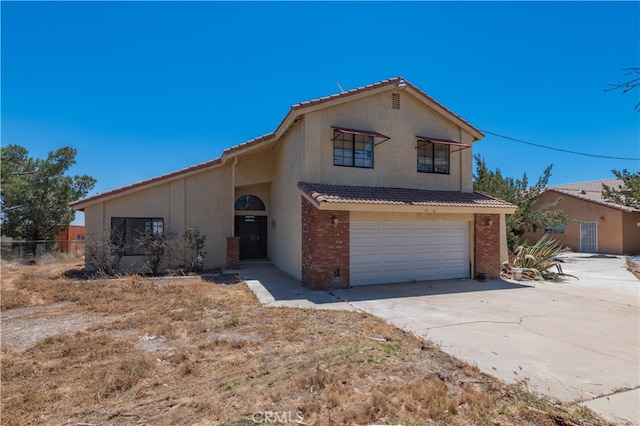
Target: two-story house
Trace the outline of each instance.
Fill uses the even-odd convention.
[[[147,229],[179,235],[188,227],[198,228],[206,237],[205,269],[223,266],[237,268],[243,259],[270,259],[273,264],[312,288],[343,288],[356,285],[474,277],[481,272],[488,277],[499,277],[501,261],[507,258],[504,217],[517,209],[509,203],[472,192],[472,145],[484,134],[407,81],[397,77],[338,94],[293,105],[274,132],[225,150],[220,158],[74,202],[72,207],[84,211],[87,240],[109,233],[128,243],[120,267],[130,270],[142,261],[141,252],[134,242],[137,234]]]

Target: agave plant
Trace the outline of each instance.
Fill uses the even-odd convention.
[[[511,263],[507,262],[503,263],[504,268],[513,275],[520,274],[529,278],[539,280],[554,280],[561,276],[569,276],[578,279],[577,277],[564,273],[560,264],[555,259],[563,250],[562,246],[556,241],[550,238],[546,233],[534,245],[524,244],[517,247],[514,252],[515,257]]]

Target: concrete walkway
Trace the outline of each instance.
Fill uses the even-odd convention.
[[[365,311],[438,344],[442,350],[479,368],[483,371],[510,383],[523,382],[533,391],[561,401],[583,404],[608,419],[623,425],[640,425],[640,282],[626,270],[624,258],[573,254],[562,257],[564,272],[578,276],[580,280],[569,278],[556,282],[509,281],[497,280],[482,283],[472,280],[458,280],[367,286],[329,292],[307,290],[296,280],[269,264],[244,265],[240,273],[261,301],[270,306],[286,306],[321,309],[344,309]]]
[[[224,270],[224,274],[238,273],[262,304],[272,307],[287,307],[317,309],[326,309],[354,311],[358,309],[328,292],[311,290],[302,286],[301,282],[292,277],[273,265],[269,262],[242,262],[240,270]]]

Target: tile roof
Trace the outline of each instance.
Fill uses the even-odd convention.
[[[351,186],[318,184],[299,182],[298,186],[300,190],[316,202],[324,203],[368,204],[436,207],[468,207],[516,209],[515,205],[501,200],[477,193],[470,193],[455,191],[444,191],[398,188]]]
[[[187,174],[219,165],[223,163],[222,157],[226,155],[229,155],[237,151],[271,140],[275,137],[275,133],[269,133],[264,135],[226,149],[223,151],[223,156],[195,165],[172,172],[111,190],[75,201],[69,204],[72,207],[94,201],[105,197],[114,195],[134,189],[142,187],[168,179],[178,177]]]
[[[439,103],[415,86],[399,76],[332,95],[299,103],[291,106],[290,110],[275,131],[231,147],[224,150],[221,157],[180,170],[101,193],[72,202],[69,206],[83,210],[83,205],[106,197],[147,186],[163,180],[173,178],[199,170],[222,164],[228,156],[248,148],[275,140],[278,136],[278,132],[283,126],[288,127],[298,120],[297,116],[304,113],[306,108],[322,104],[326,102],[345,98],[388,86],[397,86],[400,81],[404,82],[406,87],[410,88],[444,113],[468,128],[479,139],[485,135],[460,116],[454,113]]]
[[[323,97],[302,102],[291,106],[291,112],[292,112],[335,100],[349,97],[353,95],[359,94],[378,89],[387,86],[396,86],[402,81],[406,87],[410,88],[430,103],[440,109],[444,113],[465,125],[479,139],[485,136],[481,131],[473,126],[465,119],[461,116],[453,112],[402,77],[398,76],[392,78],[352,89],[328,96]]]
[[[599,180],[550,186],[546,189],[559,193],[567,195],[584,200],[589,201],[616,209],[629,212],[640,212],[640,209],[635,208],[615,203],[604,199],[602,196],[603,183],[604,184],[616,189],[623,184],[623,181],[619,179],[608,179],[604,180]]]
[[[222,160],[218,158],[169,173],[145,180],[141,181],[112,190],[100,193],[69,203],[70,206],[73,207],[100,199],[106,197],[119,194],[139,187],[143,187],[149,185],[165,180],[194,172],[221,164],[222,164]]]

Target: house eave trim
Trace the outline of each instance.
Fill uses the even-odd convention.
[[[352,203],[322,202],[318,202],[310,197],[303,193],[305,197],[320,210],[350,211],[373,212],[427,213],[467,213],[490,214],[513,214],[518,208],[498,207],[482,207],[460,206],[439,206],[417,205],[372,204],[364,203],[360,204]]]

